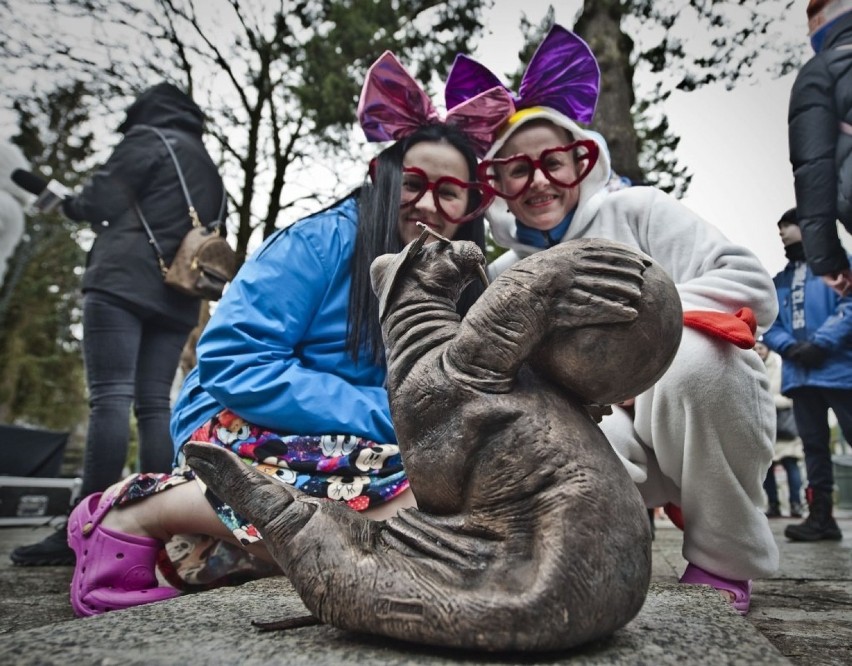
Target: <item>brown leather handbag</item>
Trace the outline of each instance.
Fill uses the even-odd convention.
[[[136,211],[157,254],[165,284],[184,294],[208,300],[218,300],[222,295],[225,285],[236,275],[237,265],[236,254],[221,233],[224,226],[223,216],[225,211],[226,197],[223,189],[223,198],[218,220],[208,228],[203,225],[191,201],[186,183],[175,154],[164,135],[157,128],[148,127],[157,133],[166,146],[173,160],[187,202],[192,228],[183,239],[170,265],[166,265],[162,252],[137,203]]]
[[[236,255],[228,243],[219,233],[219,226],[210,231],[198,222],[183,239],[171,264],[164,273],[165,284],[188,295],[211,300],[218,300],[222,295],[225,286],[236,274]],[[197,221],[197,213],[192,209],[190,214]]]

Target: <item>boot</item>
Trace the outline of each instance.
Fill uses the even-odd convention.
[[[781,517],[780,505],[776,502],[772,503],[769,503],[768,509],[765,514],[769,518],[777,518]]]
[[[797,525],[791,525],[787,526],[784,533],[786,537],[794,541],[842,540],[842,534],[836,522],[832,516],[832,498],[830,493],[823,491],[818,491],[808,488],[806,492],[809,509],[809,513],[805,521]]]
[[[792,502],[790,506],[790,518],[801,518],[803,515],[803,509],[801,503],[797,502]]]
[[[39,542],[28,546],[19,546],[10,553],[10,558],[14,564],[21,566],[49,566],[53,565],[70,566],[75,564],[75,554],[67,543],[66,528],[67,523],[63,521],[62,525],[54,532]]]

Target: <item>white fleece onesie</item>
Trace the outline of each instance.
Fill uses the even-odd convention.
[[[762,361],[756,353],[685,327],[682,341],[671,367],[651,389],[636,397],[634,421],[618,406],[600,425],[636,483],[649,508],[672,502],[681,507],[685,524],[683,554],[688,561],[712,573],[740,581],[769,575],[778,567],[778,550],[763,511],[763,481],[773,456],[775,411]],[[578,238],[601,237],[631,245],[655,259],[675,282],[684,310],[707,310],[734,313],[744,306],[754,310],[760,331],[769,327],[777,315],[777,301],[771,277],[751,252],[728,241],[720,231],[661,190],[638,186],[612,192],[603,189],[611,171],[606,146],[602,146],[600,158],[589,176],[581,183],[579,203],[562,242]],[[539,249],[517,241],[515,219],[500,198],[486,213],[496,244],[510,249],[488,267],[492,277]],[[492,157],[517,129],[530,120],[546,118],[569,130],[576,139],[598,139],[558,112],[543,108],[528,114],[499,138],[485,159]]]
[[[17,146],[5,141],[0,141],[0,287],[3,284],[10,260],[23,235],[25,228],[24,208],[32,198],[29,194],[17,186],[11,179],[11,175],[15,169],[27,170],[29,166],[23,154]]]

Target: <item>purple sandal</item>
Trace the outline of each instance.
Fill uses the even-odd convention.
[[[715,575],[693,564],[689,563],[680,580],[682,584],[708,585],[718,590],[732,593],[734,597],[731,603],[734,609],[741,615],[746,615],[749,611],[752,580],[732,580]]]
[[[103,527],[100,522],[113,505],[110,499],[102,499],[102,493],[96,493],[85,498],[71,513],[68,524],[68,543],[76,555],[76,563],[70,590],[71,604],[76,616],[83,617],[173,598],[180,595],[179,591],[170,587],[159,587],[155,572],[157,556],[163,544],[157,539],[126,534]]]

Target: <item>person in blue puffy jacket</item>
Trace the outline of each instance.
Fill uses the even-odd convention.
[[[789,262],[774,278],[779,305],[779,316],[763,336],[764,343],[784,359],[781,392],[792,399],[796,424],[803,442],[808,483],[806,494],[810,513],[802,524],[786,526],[785,537],[798,541],[840,540],[842,535],[832,514],[833,473],[830,447],[829,408],[834,411],[845,439],[852,437],[852,296],[841,297],[813,272],[806,262],[802,241],[802,233],[797,222],[796,209],[790,209],[784,213],[778,223],[779,231]]]
[[[84,616],[175,597],[182,588],[214,585],[278,571],[255,527],[214,496],[182,461],[181,446],[191,440],[227,447],[251,465],[312,497],[341,502],[378,520],[415,503],[398,449],[390,414],[378,306],[369,278],[369,266],[378,255],[398,252],[421,234],[419,222],[446,238],[475,241],[485,252],[483,210],[490,202],[488,190],[476,183],[476,154],[468,134],[431,114],[420,118],[403,108],[399,118],[407,125],[393,134],[398,139],[370,164],[370,182],[324,210],[299,221],[269,237],[238,272],[198,342],[198,365],[186,378],[174,408],[171,429],[178,453],[172,474],[139,474],[83,500],[69,518],[68,539],[77,556],[70,601],[77,615]],[[474,283],[464,292],[458,306],[462,316],[485,287]],[[153,569],[160,557],[160,571],[174,587],[159,586]],[[369,140],[381,140],[368,132],[369,109],[358,114]],[[168,541],[168,559],[160,556]],[[387,113],[376,113],[386,123]],[[201,540],[183,535],[204,535]]]

